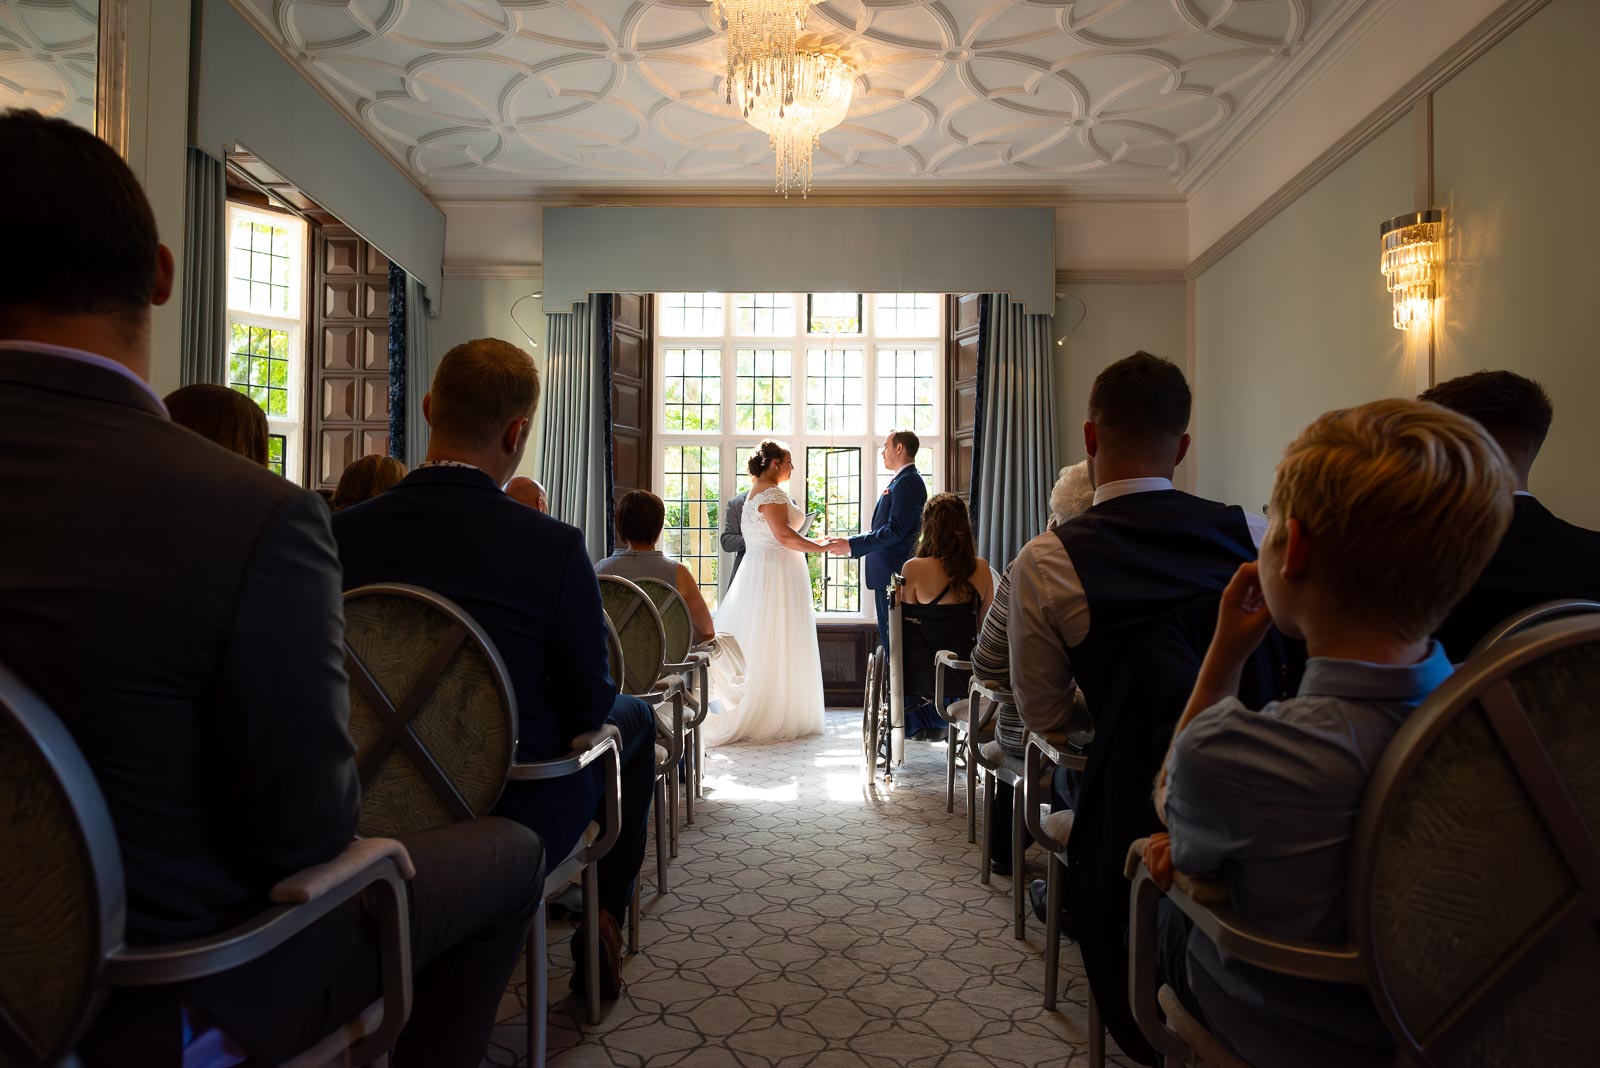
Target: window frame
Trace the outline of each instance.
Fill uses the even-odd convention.
[[[949,437],[946,395],[945,324],[948,301],[936,293],[936,332],[926,337],[878,336],[875,293],[861,293],[862,332],[841,334],[809,334],[809,293],[789,293],[795,312],[790,336],[737,334],[736,293],[724,293],[721,335],[665,336],[659,328],[665,299],[658,299],[650,399],[658,430],[651,436],[653,490],[664,493],[666,448],[682,445],[720,446],[718,528],[713,534],[718,565],[716,588],[704,587],[709,598],[726,596],[733,555],[720,550],[720,535],[726,502],[736,494],[741,454],[770,436],[788,443],[796,467],[788,489],[801,508],[807,507],[807,450],[814,448],[860,448],[861,525],[867,527],[880,491],[882,435],[876,431],[879,350],[926,349],[932,353],[931,431],[917,431],[921,444],[916,465],[935,493],[944,490],[944,450]],[[721,429],[713,432],[665,429],[665,351],[669,349],[720,350],[722,358]],[[861,350],[863,371],[860,432],[807,430],[807,349],[834,346]],[[789,350],[791,367],[789,398],[791,429],[787,432],[741,431],[737,429],[737,352],[742,349]],[[875,622],[873,601],[864,585],[864,569],[859,570],[858,612],[817,612],[821,623]]]
[[[284,437],[284,477],[297,485],[306,486],[306,427],[309,397],[306,345],[309,307],[308,284],[310,226],[298,216],[232,200],[226,203],[227,260],[225,268],[227,282],[223,348],[231,362],[233,324],[287,333],[286,417],[267,413],[268,433]],[[295,234],[287,284],[294,316],[274,315],[226,302],[232,291],[234,246],[231,238],[236,220],[240,218],[290,230]]]

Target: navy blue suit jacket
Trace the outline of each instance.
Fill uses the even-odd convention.
[[[413,584],[435,592],[458,604],[487,632],[507,666],[516,696],[519,725],[518,760],[532,761],[565,755],[573,738],[604,725],[618,691],[608,668],[603,610],[597,580],[580,531],[509,498],[486,474],[471,468],[431,467],[414,471],[386,494],[338,512],[332,519],[347,588],[386,582]],[[591,776],[513,785],[499,808],[543,834],[548,856],[561,857],[595,813],[600,789]]]
[[[927,500],[926,484],[914,465],[908,465],[897,472],[874,508],[871,531],[849,538],[851,557],[865,557],[865,582],[868,589],[881,589],[887,587],[890,577],[899,571],[914,550],[920,529],[922,513]]]

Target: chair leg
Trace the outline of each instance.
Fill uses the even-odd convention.
[[[1105,1030],[1098,1005],[1091,991],[1088,999],[1089,1029],[1088,1041],[1089,1045],[1088,1053],[1091,1068],[1105,1068]]]
[[[1060,930],[1059,910],[1062,886],[1065,873],[1057,857],[1052,852],[1046,861],[1047,903],[1044,992],[1043,1008],[1047,1011],[1055,1011],[1057,1004],[1060,948],[1059,944]]]
[[[975,759],[974,744],[969,736],[965,742],[965,784],[967,800],[967,814],[968,844],[976,843],[977,812],[976,802],[978,766]]]
[[[703,778],[704,756],[705,752],[703,734],[698,728],[695,733],[695,790],[698,797],[703,797]]]
[[[983,781],[982,824],[981,842],[979,858],[980,874],[980,884],[985,885],[991,884],[991,874],[990,861],[993,830],[993,819],[990,810],[990,800],[993,796],[995,780],[993,774],[985,768],[982,774]]]
[[[582,891],[586,937],[585,941],[587,1018],[591,1026],[601,1023],[599,910],[596,865],[591,863],[582,868]]]
[[[658,777],[655,786],[655,824],[657,875],[657,895],[664,895],[667,891],[667,878],[668,852],[666,822],[666,787],[664,778]]]
[[[686,740],[684,755],[683,772],[685,819],[687,825],[692,827],[695,823],[695,808],[696,792],[694,788],[695,774],[694,766],[695,758],[695,740],[691,738]]]
[[[953,813],[954,808],[956,765],[956,755],[959,732],[953,726],[947,727],[946,782],[946,814]]]
[[[1013,865],[1012,886],[1015,923],[1015,939],[1022,940],[1026,937],[1025,924],[1028,880],[1024,860],[1025,850],[1024,797],[1023,785],[1020,781],[1014,784],[1013,797],[1011,856]]]
[[[548,1004],[546,906],[541,899],[531,925],[525,960],[525,971],[528,1006],[528,1061],[530,1068],[543,1068],[546,1059],[547,1039],[547,1008]]]
[[[629,909],[628,926],[628,955],[634,955],[638,953],[640,916],[642,892],[642,877],[636,876],[634,883],[634,889]]]
[[[671,768],[667,777],[667,788],[669,808],[668,835],[671,857],[677,859],[679,852],[679,829],[678,825],[680,786],[676,776],[676,768]]]

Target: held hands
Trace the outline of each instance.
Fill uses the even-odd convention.
[[[850,546],[848,538],[825,538],[823,541],[824,551],[833,555],[850,556]]]
[[[1217,624],[1208,655],[1218,658],[1220,666],[1240,667],[1258,647],[1273,622],[1260,585],[1258,564],[1254,562],[1242,563],[1223,592],[1219,607]]]

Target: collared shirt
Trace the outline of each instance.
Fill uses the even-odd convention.
[[[1067,731],[1078,723],[1072,712],[1075,686],[1068,650],[1082,643],[1090,631],[1089,606],[1085,590],[1066,548],[1052,531],[1047,531],[1027,543],[1010,567],[1012,600],[1009,621],[1011,673],[1021,717],[1028,728],[1043,733]],[[1156,477],[1112,481],[1095,488],[1094,505],[1132,494],[1173,490],[1171,479]],[[1268,526],[1265,517],[1246,511],[1245,516],[1253,542],[1258,548]]]
[[[1187,873],[1217,873],[1229,884],[1233,908],[1244,918],[1283,938],[1339,943],[1348,936],[1345,888],[1351,841],[1369,780],[1386,748],[1411,712],[1452,673],[1442,645],[1431,641],[1427,656],[1417,664],[1396,666],[1328,658],[1310,658],[1296,696],[1253,711],[1231,697],[1200,713],[1177,738],[1168,762],[1167,819],[1174,867]],[[1222,957],[1212,942],[1198,933],[1189,940],[1189,972],[1209,1027],[1251,1064],[1310,1063],[1296,1043],[1326,1050],[1329,1036],[1361,1046],[1384,1045],[1385,1033],[1363,992],[1349,998],[1325,984],[1284,982]],[[1317,1059],[1324,1063],[1349,1062],[1349,1049]]]
[[[166,414],[166,408],[162,399],[146,381],[125,365],[102,355],[74,348],[25,340],[0,340],[0,350],[26,350],[73,360],[117,373],[137,384],[156,404],[162,412]]]

